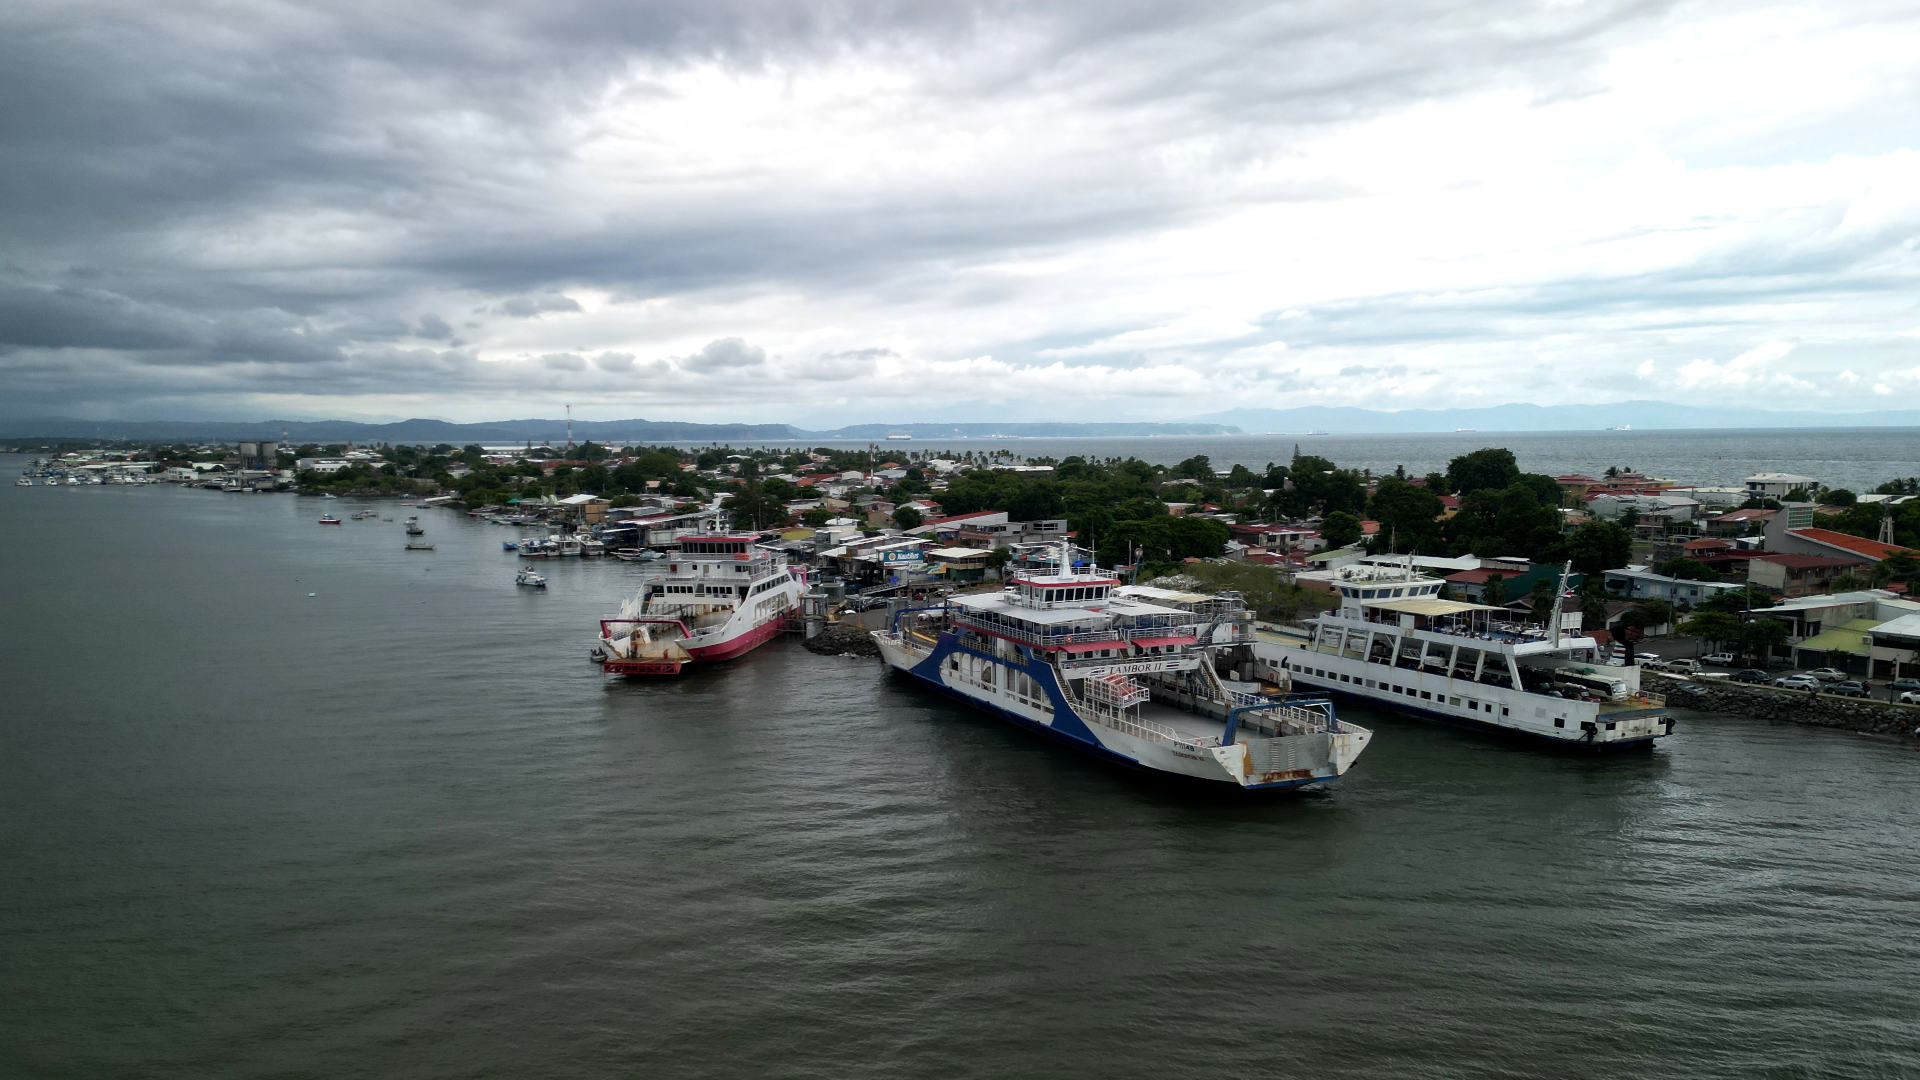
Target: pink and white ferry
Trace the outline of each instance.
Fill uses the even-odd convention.
[[[807,585],[805,568],[789,566],[784,553],[758,546],[752,536],[689,535],[676,542],[676,550],[661,561],[616,615],[600,619],[603,672],[621,676],[664,676],[680,674],[688,665],[722,661],[747,653],[779,634],[789,616],[796,616]]]

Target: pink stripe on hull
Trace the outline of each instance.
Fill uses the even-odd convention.
[[[751,651],[770,640],[780,632],[782,617],[776,617],[738,637],[716,645],[688,650],[692,660],[699,662],[712,662],[730,659]]]

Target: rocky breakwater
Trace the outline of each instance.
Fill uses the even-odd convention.
[[[1670,706],[1748,716],[1753,718],[1868,733],[1913,737],[1920,736],[1920,707],[1839,696],[1734,683],[1723,680],[1697,680],[1643,672],[1642,683],[1648,690],[1666,695]]]
[[[868,629],[855,622],[828,623],[818,634],[804,641],[804,647],[816,654],[869,657],[877,657],[879,653]]]

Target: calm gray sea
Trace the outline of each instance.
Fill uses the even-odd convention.
[[[634,573],[617,562],[555,563],[549,591],[515,590],[503,529],[423,511],[433,552],[404,552],[400,519],[315,525],[360,503],[152,488],[0,488],[0,519],[15,542],[0,660],[0,1076],[63,1077],[1415,1077],[1902,1077],[1920,1075],[1920,749],[1897,742],[1692,713],[1653,754],[1607,761],[1555,756],[1351,708],[1379,734],[1337,789],[1272,801],[1213,801],[1158,789],[914,690],[869,661],[816,657],[785,641],[685,681],[609,685],[584,658],[597,615],[614,607]]]
[[[1202,453],[1219,469],[1241,464],[1260,471],[1269,463],[1286,464],[1295,452],[1323,457],[1343,467],[1389,473],[1401,465],[1413,476],[1443,470],[1452,458],[1487,446],[1511,449],[1523,471],[1557,475],[1580,472],[1599,477],[1609,465],[1707,486],[1736,486],[1755,472],[1783,472],[1808,476],[1826,485],[1868,491],[1887,479],[1920,476],[1920,428],[1860,428],[1542,432],[1468,432],[1352,435],[1236,435],[1183,437],[921,440],[877,443],[881,454],[908,449],[984,453],[1003,451],[1022,457],[1133,457],[1168,466]],[[826,445],[855,448],[869,443],[841,441]]]

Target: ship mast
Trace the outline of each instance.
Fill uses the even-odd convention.
[[[1558,649],[1561,641],[1563,602],[1566,593],[1571,563],[1568,559],[1564,564],[1553,599],[1552,618],[1552,644]]]

